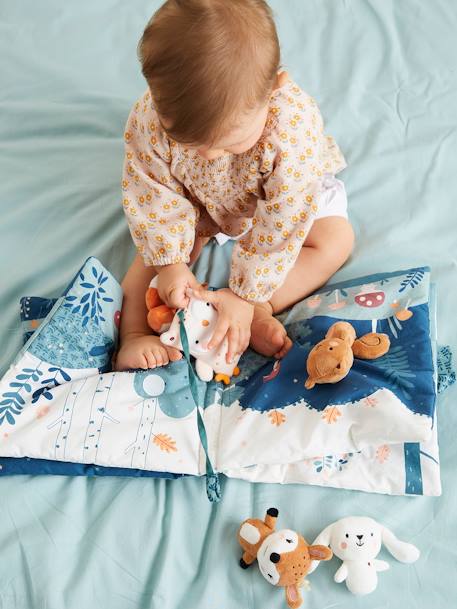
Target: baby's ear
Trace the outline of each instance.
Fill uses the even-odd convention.
[[[308,547],[309,555],[312,560],[325,561],[332,559],[333,553],[329,547],[321,545],[313,545]]]

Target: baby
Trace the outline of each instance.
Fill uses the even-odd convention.
[[[168,0],[154,15],[140,40],[139,53],[148,89],[132,109],[125,131],[126,153],[123,181],[123,206],[138,253],[123,282],[124,300],[120,333],[121,345],[116,364],[117,369],[157,367],[182,357],[176,349],[162,346],[157,336],[152,335],[146,323],[145,293],[153,276],[158,273],[158,289],[162,300],[172,308],[186,307],[190,292],[214,305],[218,311],[218,324],[208,346],[212,347],[228,336],[228,361],[250,346],[263,355],[283,357],[292,346],[285,329],[274,316],[322,286],[349,257],[355,237],[347,217],[347,202],[343,183],[334,177],[345,167],[345,161],[333,138],[324,134],[322,118],[315,101],[280,70],[280,55],[278,39],[271,12],[265,0]],[[228,287],[211,293],[199,285],[190,268],[209,239],[221,233],[235,239]]]

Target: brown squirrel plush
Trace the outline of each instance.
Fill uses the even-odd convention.
[[[316,345],[308,355],[307,364],[308,377],[305,383],[306,389],[312,389],[316,384],[331,383],[336,383],[344,378],[349,372],[353,364],[354,357],[369,360],[376,359],[386,354],[390,347],[390,340],[386,334],[376,333],[369,333],[357,339],[353,326],[347,322],[337,322],[330,327],[325,338]]]
[[[332,559],[332,552],[326,545],[308,545],[302,536],[294,531],[286,529],[275,531],[278,509],[269,507],[264,520],[256,519],[248,519],[243,522],[238,533],[238,539],[244,553],[240,561],[240,566],[246,569],[257,559],[260,570],[265,579],[275,586],[281,586],[285,588],[286,602],[291,609],[298,609],[302,603],[302,598],[298,588],[304,584],[304,580],[314,561],[328,560]]]

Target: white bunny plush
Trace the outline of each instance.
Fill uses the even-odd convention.
[[[215,376],[215,381],[222,381],[226,385],[230,383],[231,377],[240,374],[237,366],[239,355],[229,364],[226,360],[226,356],[228,349],[228,341],[226,336],[216,348],[208,349],[206,346],[215,330],[218,315],[216,309],[209,303],[190,296],[188,308],[184,311],[184,326],[188,337],[190,354],[196,358],[196,371],[201,380],[208,382]],[[168,330],[160,335],[160,339],[163,344],[182,350],[182,346],[180,338],[180,321],[177,313],[176,313]]]
[[[367,517],[346,517],[326,527],[318,536],[312,545],[328,545],[335,555],[343,561],[333,577],[336,583],[346,582],[348,590],[356,595],[366,595],[376,590],[378,579],[377,573],[389,569],[389,563],[376,559],[383,543],[396,560],[406,563],[413,563],[420,557],[420,551],[414,545],[400,541],[391,531],[371,518]],[[316,560],[310,570],[310,574],[320,564]]]

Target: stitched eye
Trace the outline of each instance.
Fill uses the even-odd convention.
[[[371,533],[371,537],[375,536],[373,535],[375,534]]]
[[[175,337],[170,337],[169,339],[170,341],[174,341],[175,339]]]
[[[287,544],[288,543],[292,543],[292,540],[290,539],[286,539]]]
[[[341,368],[341,364],[339,363],[336,367],[336,369],[340,369]]]
[[[274,579],[273,578],[271,574],[268,574],[268,576],[270,579]]]
[[[197,340],[196,339],[195,344],[198,344],[199,342],[199,340]]]
[[[347,538],[349,538],[349,534],[346,533],[345,536]]]
[[[329,351],[332,351],[333,349],[333,347],[329,347]]]
[[[211,304],[207,302],[206,305],[207,306],[209,307],[210,305]]]

